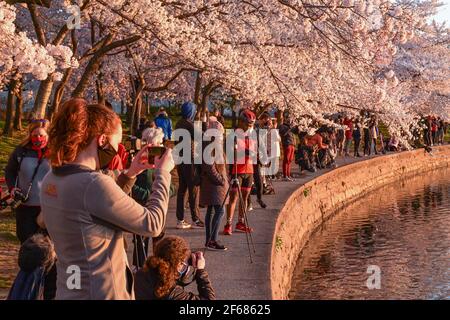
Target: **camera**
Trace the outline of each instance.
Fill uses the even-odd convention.
[[[15,190],[14,195],[14,197],[11,197],[11,195],[8,195],[0,199],[0,210],[4,210],[5,209],[9,206],[13,209],[15,209],[23,203],[27,201],[28,197],[18,190]]]

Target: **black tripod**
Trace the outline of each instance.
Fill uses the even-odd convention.
[[[250,229],[247,211],[248,211],[247,203],[244,203],[244,201],[236,168],[237,166],[237,137],[234,137],[233,164],[235,167],[234,174],[231,180],[223,202],[221,207],[224,207],[226,202],[230,195],[232,188],[237,188],[238,196],[238,210],[241,209],[243,213],[244,221],[246,226]],[[255,254],[256,252],[254,245],[253,238],[251,232],[246,232],[246,240],[249,252],[250,263],[253,263],[252,254],[252,250]],[[214,230],[210,227],[210,234],[207,243],[208,243],[212,235]],[[210,220],[212,224],[214,213]],[[206,247],[205,250],[206,253]]]

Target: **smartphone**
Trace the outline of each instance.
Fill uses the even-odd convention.
[[[154,164],[154,161],[155,157],[160,157],[165,153],[166,149],[165,147],[159,146],[152,146],[147,149],[148,151],[148,163],[150,164]]]

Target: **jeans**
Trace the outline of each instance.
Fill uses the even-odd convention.
[[[352,141],[352,138],[346,138],[345,143],[345,155],[348,155],[349,154]]]
[[[372,150],[374,154],[378,154],[377,145],[377,140],[378,139],[374,138],[372,140],[371,146],[371,150]]]
[[[209,241],[217,241],[218,237],[219,229],[221,220],[224,214],[224,207],[221,205],[209,205],[207,208],[205,219],[206,239],[206,243]],[[214,216],[212,212],[214,208],[215,213]]]
[[[354,141],[354,155],[357,156],[359,155],[359,150],[361,139],[359,138],[355,138]]]

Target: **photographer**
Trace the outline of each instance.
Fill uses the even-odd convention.
[[[314,173],[317,170],[313,155],[314,153],[313,147],[308,146],[307,132],[298,132],[299,141],[298,148],[296,156],[296,162],[299,166],[299,172],[301,173],[305,170],[307,170]]]
[[[16,222],[16,233],[19,240],[22,244],[30,237],[39,231],[38,217],[41,211],[40,202],[40,186],[44,177],[50,169],[50,165],[47,156],[47,150],[48,136],[47,131],[49,122],[43,118],[38,120],[31,120],[28,129],[28,136],[13,152],[10,156],[8,163],[5,169],[5,179],[11,195],[14,205],[19,205],[15,208]]]
[[[136,156],[129,168],[119,175],[117,182],[98,170],[107,168],[116,153],[122,138],[122,128],[120,118],[111,110],[102,105],[88,105],[84,99],[72,99],[62,105],[49,131],[50,155],[53,169],[42,182],[41,200],[43,217],[51,237],[55,244],[55,250],[58,256],[57,267],[58,271],[56,299],[133,299],[133,280],[127,261],[123,238],[123,231],[146,236],[158,236],[164,228],[169,198],[170,172],[174,166],[171,151],[167,150],[161,157],[155,158],[155,179],[150,197],[143,207],[127,195],[134,183],[136,176],[146,169],[151,167],[147,159],[147,147],[142,149]],[[73,272],[78,272],[79,281],[71,282]]]
[[[236,153],[241,155],[236,157],[235,163],[231,163],[229,173],[232,179],[234,177],[238,178],[242,197],[242,203],[247,204],[249,199],[253,182],[253,174],[254,154],[257,149],[257,142],[251,135],[251,133],[254,129],[256,118],[255,114],[247,108],[240,110],[238,126],[236,132],[242,137],[236,140]],[[239,206],[238,217],[238,221],[235,227],[236,232],[250,233],[254,231],[249,227],[245,221],[245,208],[241,205],[238,205],[240,198],[237,185],[233,185],[229,195],[229,204],[226,211],[227,217],[227,223],[225,224],[223,234],[228,235],[232,235],[232,224],[234,212],[237,205]]]
[[[157,243],[154,254],[146,262],[144,268],[138,271],[136,275],[135,295],[137,300],[215,300],[215,293],[212,287],[207,273],[205,269],[205,260],[201,252],[191,253],[186,241],[180,237],[171,236],[163,239]],[[185,291],[184,287],[193,281],[195,279],[199,295]]]
[[[177,166],[177,171],[179,180],[179,184],[177,192],[176,214],[177,220],[177,229],[202,228],[204,227],[204,222],[200,219],[199,200],[199,187],[197,182],[199,175],[197,168],[194,164],[194,121],[197,111],[197,106],[191,102],[185,102],[181,107],[181,114],[182,118],[176,123],[176,129],[183,129],[188,131],[191,137],[191,154],[189,163],[180,162]],[[192,225],[185,221],[184,216],[184,204],[186,191],[188,193],[189,205],[193,224]],[[184,140],[181,139],[175,142],[176,145]],[[180,154],[181,158],[183,155],[181,150]]]

